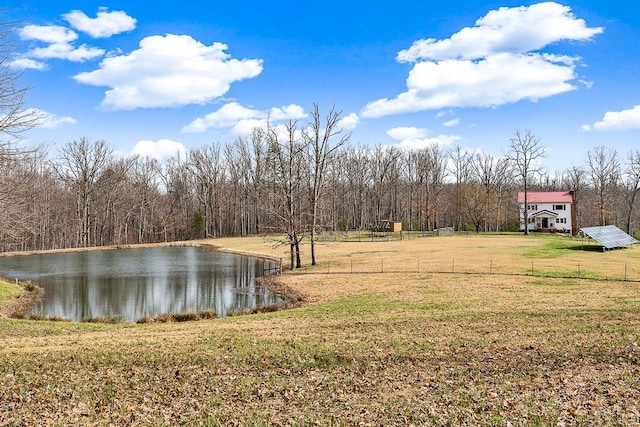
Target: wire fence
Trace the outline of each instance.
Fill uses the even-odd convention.
[[[453,227],[446,227],[433,230],[417,231],[386,232],[380,231],[347,232],[337,233],[321,233],[316,236],[316,241],[321,242],[369,242],[392,241],[412,240],[427,237],[432,237],[448,235],[453,235],[454,231]]]
[[[295,271],[302,274],[456,274],[525,276],[547,278],[586,279],[605,281],[617,281],[640,282],[640,262],[609,263],[605,265],[594,265],[580,261],[573,263],[559,265],[558,260],[550,259],[534,259],[520,263],[514,262],[502,263],[491,258],[470,260],[463,258],[438,258],[421,259],[407,254],[401,260],[384,257],[370,257],[366,259],[356,259],[348,256],[329,258],[314,267],[303,267]]]

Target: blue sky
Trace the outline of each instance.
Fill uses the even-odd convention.
[[[584,163],[587,152],[600,144],[617,151],[623,159],[630,150],[640,149],[640,7],[633,2],[583,1],[524,3],[511,1],[461,2],[408,1],[384,2],[323,2],[261,1],[157,2],[20,0],[3,12],[6,21],[16,21],[18,49],[9,61],[16,70],[24,70],[23,83],[31,86],[27,105],[43,115],[42,125],[25,135],[29,143],[45,144],[54,157],[60,147],[81,137],[107,141],[117,152],[146,154],[162,158],[181,150],[232,141],[269,119],[276,124],[294,118],[304,123],[315,102],[324,113],[334,106],[344,114],[343,129],[352,133],[351,145],[398,145],[417,148],[433,143],[503,155],[515,130],[531,130],[548,150],[544,165],[551,172]]]

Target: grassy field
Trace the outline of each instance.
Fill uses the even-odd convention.
[[[319,265],[285,273],[279,280],[305,295],[301,308],[262,314],[183,323],[121,324],[115,325],[0,319],[0,425],[289,426],[530,425],[640,425],[640,281],[640,247],[604,252],[564,236],[462,235],[387,242],[326,243],[317,247]],[[203,241],[229,251],[288,259],[286,249],[263,237]],[[0,283],[0,298],[14,298],[6,292]],[[305,245],[302,262],[308,264],[308,249]]]

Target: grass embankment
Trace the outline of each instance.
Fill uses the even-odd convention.
[[[23,318],[26,314],[42,295],[42,289],[30,282],[20,283],[11,283],[0,278],[0,317],[6,317]]]
[[[640,270],[640,248],[606,252],[574,250],[581,243],[564,237],[480,236],[451,236],[397,242],[332,243],[318,247],[319,265],[283,275],[283,282],[305,294],[305,305],[293,310],[180,324],[108,325],[0,320],[0,425],[495,425],[637,425],[640,421],[640,283],[628,281],[596,280],[591,277],[618,275],[623,265],[628,273]],[[228,250],[286,258],[286,252],[258,238],[212,240]],[[579,278],[540,278],[540,271],[549,268],[566,276],[579,270]]]
[[[1,279],[0,280],[0,315],[6,312],[8,306],[17,298],[19,297],[23,290],[18,284],[10,283]]]

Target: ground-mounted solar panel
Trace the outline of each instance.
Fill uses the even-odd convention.
[[[632,244],[638,243],[638,240],[626,233],[614,225],[609,225],[607,226],[587,227],[579,229],[583,234],[595,240],[607,249],[612,249],[621,247]]]

